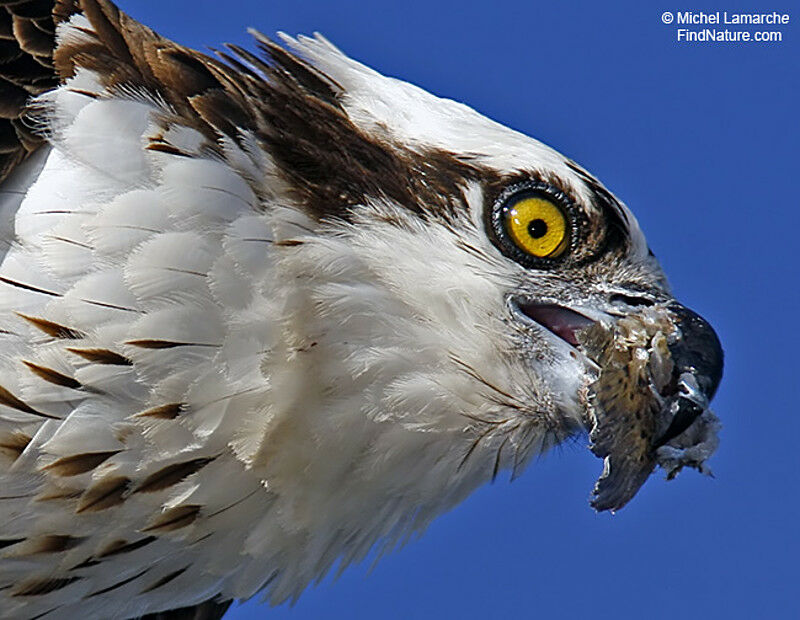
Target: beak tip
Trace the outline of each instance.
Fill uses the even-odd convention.
[[[708,408],[722,377],[723,353],[719,339],[710,324],[697,314],[676,302],[671,303],[634,312],[609,325],[597,325],[585,335],[584,347],[598,360],[600,375],[588,388],[592,395],[590,449],[604,460],[604,470],[593,491],[591,505],[597,511],[617,511],[630,501],[658,465],[662,467],[670,480],[685,466],[704,473],[708,471],[706,463],[718,446],[719,421]],[[635,387],[648,384],[650,392]],[[657,340],[667,345],[656,346]],[[632,364],[621,363],[630,358]]]
[[[668,307],[675,317],[677,326],[681,333],[680,339],[669,348],[678,374],[689,372],[695,376],[708,402],[712,400],[721,381],[724,367],[724,352],[718,336],[710,323],[698,314],[677,302],[674,302]]]

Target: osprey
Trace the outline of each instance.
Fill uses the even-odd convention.
[[[553,150],[457,104],[377,73],[343,54],[321,37],[282,37],[285,47],[255,32],[261,56],[233,46],[213,58],[176,45],[123,14],[109,0],[3,0],[0,15],[3,57],[0,66],[0,218],[3,244],[0,256],[0,616],[12,618],[220,617],[231,602],[263,592],[272,604],[294,598],[335,564],[345,566],[405,539],[504,469],[518,474],[533,456],[583,431],[605,466],[591,501],[597,510],[621,509],[658,465],[671,476],[686,465],[706,472],[719,424],[707,407],[722,374],[722,348],[709,324],[673,299],[663,274],[631,212],[587,171]]]

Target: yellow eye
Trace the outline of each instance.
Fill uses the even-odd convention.
[[[509,235],[518,248],[529,254],[538,258],[555,258],[564,252],[567,247],[569,240],[567,221],[563,211],[558,206],[548,199],[537,196],[528,196],[508,206],[505,212],[505,225]]]

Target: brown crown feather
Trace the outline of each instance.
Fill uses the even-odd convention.
[[[61,80],[69,79],[79,66],[96,72],[106,90],[128,97],[135,91],[148,93],[168,103],[176,117],[167,119],[198,130],[208,138],[207,149],[218,150],[221,135],[239,143],[241,129],[255,134],[293,190],[295,197],[316,218],[347,218],[352,208],[370,197],[387,197],[423,217],[434,216],[450,219],[462,203],[463,180],[479,176],[477,167],[444,151],[430,149],[420,153],[368,134],[354,125],[340,104],[341,86],[311,65],[260,34],[256,38],[264,59],[236,46],[228,46],[229,53],[220,52],[218,60],[169,41],[127,16],[106,0],[70,0],[56,5],[58,21],[82,11],[95,32],[63,42],[54,53],[54,66]],[[169,145],[159,144],[157,148],[168,153]]]

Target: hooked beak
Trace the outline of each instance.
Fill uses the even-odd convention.
[[[719,339],[710,324],[696,313],[673,300],[663,302],[629,306],[625,314],[598,312],[593,319],[578,311],[551,303],[539,303],[523,298],[514,298],[511,305],[521,319],[544,328],[575,349],[594,364],[598,374],[588,386],[587,419],[592,452],[604,460],[604,470],[595,487],[591,504],[597,510],[618,510],[632,499],[658,464],[663,467],[671,479],[684,465],[709,474],[705,461],[716,450],[718,421],[708,408],[722,377],[723,353]]]
[[[681,337],[669,346],[674,365],[673,380],[676,389],[664,405],[672,410],[671,422],[665,432],[655,440],[653,448],[657,448],[669,442],[684,432],[708,407],[715,394],[722,377],[724,361],[724,356],[721,344],[717,335],[709,323],[699,315],[677,302],[673,302],[669,307],[675,318]]]
[[[671,480],[685,465],[710,474],[705,462],[717,447],[718,421],[708,408],[722,377],[723,354],[719,339],[710,324],[693,311],[674,301],[634,312],[618,320],[618,324],[598,325],[578,334],[578,339],[598,362],[601,376],[590,388],[594,395],[592,416],[591,451],[604,460],[604,470],[593,491],[592,506],[597,510],[618,510],[633,498],[657,465],[663,466]],[[629,339],[635,331],[643,336],[634,346]]]

